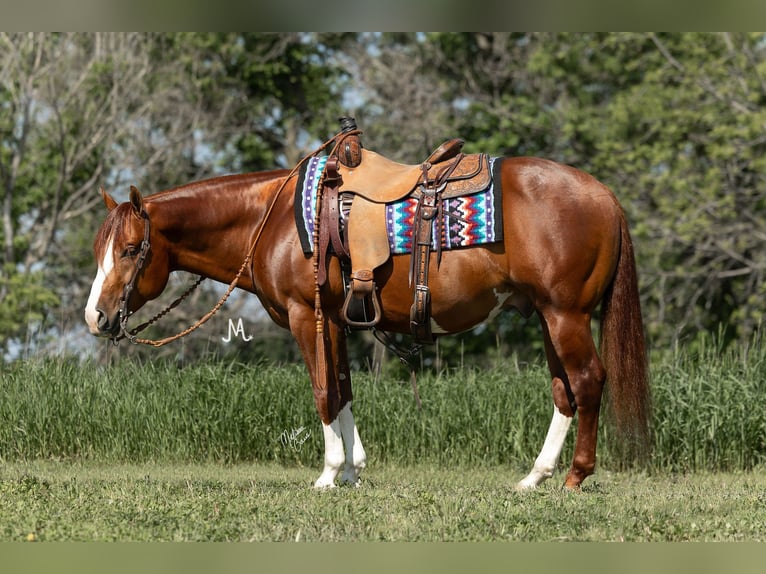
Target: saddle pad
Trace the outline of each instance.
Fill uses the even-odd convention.
[[[492,174],[488,187],[484,190],[467,195],[443,200],[442,204],[443,232],[441,239],[441,249],[452,249],[502,241],[503,237],[502,216],[502,197],[499,177],[495,173],[495,158],[490,158],[490,167]],[[392,254],[411,253],[415,214],[417,208],[418,200],[413,197],[386,205],[386,226]],[[438,237],[437,220],[433,220],[432,249],[436,250]]]
[[[300,167],[295,189],[294,210],[296,223],[301,244],[304,254],[309,255],[313,253],[313,234],[316,215],[316,205],[317,191],[328,156],[313,156]]]
[[[500,158],[490,157],[492,177],[486,189],[469,195],[443,200],[442,210],[444,235],[441,239],[443,249],[452,249],[502,241],[503,237],[502,216],[502,193],[499,176]],[[294,212],[302,249],[307,256],[314,250],[312,243],[316,211],[316,193],[327,160],[325,156],[311,158],[300,167],[295,190]],[[411,253],[414,218],[417,205],[417,199],[410,198],[386,205],[386,226],[391,254]],[[437,233],[436,221],[433,221],[434,228],[432,249],[436,249]]]

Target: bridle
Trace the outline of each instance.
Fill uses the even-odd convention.
[[[119,315],[120,336],[126,338],[132,343],[136,343],[136,333],[131,333],[126,326],[130,315],[128,306],[130,297],[134,289],[138,277],[142,269],[150,248],[150,221],[146,212],[143,209],[140,215],[144,222],[144,234],[131,279],[125,284],[122,296],[120,300]],[[119,337],[113,339],[116,345],[119,340]]]

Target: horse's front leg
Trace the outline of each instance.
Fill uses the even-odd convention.
[[[325,446],[324,469],[314,485],[318,488],[331,488],[335,486],[335,478],[345,464],[341,482],[355,485],[359,485],[359,476],[366,464],[366,456],[351,409],[352,399],[352,389],[347,354],[345,331],[331,320],[324,319],[324,348],[326,360],[317,364],[317,355],[321,347],[317,342],[315,317],[312,310],[301,322],[291,320],[292,331],[302,351],[310,375],[316,408],[322,422]]]
[[[360,485],[360,475],[366,464],[366,454],[362,445],[351,409],[351,402],[349,401],[342,407],[335,420],[329,423],[322,421],[325,441],[325,447],[324,470],[313,486],[320,488],[335,487],[335,479],[344,464],[344,471],[341,479],[342,483],[356,486]]]
[[[361,441],[352,411],[352,388],[345,329],[333,322],[325,321],[327,365],[326,388],[333,388],[332,392],[316,394],[317,385],[314,384],[316,406],[321,414],[325,404],[336,404],[334,396],[338,397],[337,403],[339,411],[329,423],[323,418],[323,426],[325,441],[325,466],[322,474],[316,482],[315,487],[321,488],[334,486],[334,480],[339,471],[341,462],[345,465],[341,479],[342,483],[359,486],[360,482],[359,477],[366,464],[366,454]],[[322,374],[316,373],[316,380],[321,382]]]

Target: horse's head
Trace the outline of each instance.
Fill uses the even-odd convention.
[[[85,311],[85,319],[92,335],[115,337],[119,334],[121,320],[150,300],[160,295],[166,285],[170,273],[167,246],[163,238],[153,229],[140,192],[131,186],[130,201],[119,204],[102,189],[101,193],[109,213],[97,234],[94,243],[94,252],[98,267],[97,275],[92,285]]]

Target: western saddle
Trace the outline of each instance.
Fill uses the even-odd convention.
[[[410,275],[410,285],[414,287],[414,299],[410,314],[411,331],[417,342],[432,343],[428,273],[434,230],[433,220],[436,219],[436,249],[440,260],[444,221],[441,201],[486,189],[492,181],[487,154],[464,155],[461,151],[464,141],[456,138],[444,142],[423,163],[416,165],[402,164],[363,148],[353,118],[340,118],[344,129],[337,138],[326,165],[322,188],[318,238],[319,260],[317,282],[320,286],[326,281],[327,255],[331,249],[340,259],[347,291],[342,313],[348,326],[357,329],[374,327],[381,319],[381,309],[374,279],[374,270],[386,262],[391,255],[386,225],[386,205],[410,197],[418,200],[413,235]],[[346,215],[342,206],[350,201],[350,208]]]

